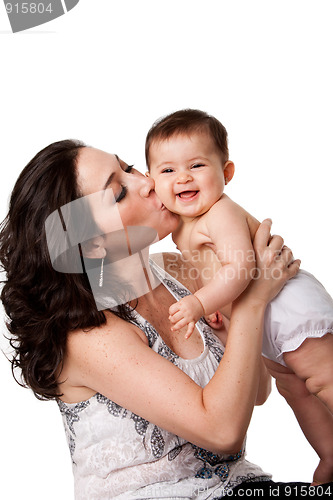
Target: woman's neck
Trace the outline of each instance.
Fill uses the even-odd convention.
[[[147,300],[153,300],[154,294],[152,294],[153,290],[161,283],[152,271],[149,264],[149,245],[148,247],[139,249],[134,253],[127,256],[115,262],[105,262],[104,266],[105,280],[110,289],[104,291],[105,295],[116,298],[118,297],[127,298],[126,302],[134,302],[140,297],[147,295]],[[124,293],[118,293],[123,290]]]

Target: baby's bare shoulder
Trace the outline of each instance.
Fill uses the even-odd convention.
[[[208,224],[211,222],[216,224],[217,219],[222,223],[224,221],[230,221],[243,220],[247,218],[247,213],[244,208],[237,204],[230,198],[227,195],[223,194],[223,196],[212,206],[208,212],[206,212],[202,218],[202,222]]]
[[[247,213],[244,208],[231,199],[230,197],[224,194],[223,194],[221,198],[211,207],[211,209],[216,210],[226,211],[244,216]]]
[[[204,215],[207,215],[205,222],[209,225],[210,224],[216,223],[217,220],[221,221],[225,221],[230,224],[234,225],[238,222],[242,224],[246,223],[250,231],[252,239],[259,225],[259,221],[251,214],[247,211],[242,206],[235,202],[230,198],[227,195],[223,194],[222,198],[212,206],[210,210]]]

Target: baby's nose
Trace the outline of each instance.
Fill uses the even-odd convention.
[[[183,171],[179,172],[179,173],[177,177],[177,182],[182,183],[192,180],[192,177],[190,172],[186,170],[187,171]]]

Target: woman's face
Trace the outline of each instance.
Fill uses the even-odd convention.
[[[90,204],[94,219],[99,227],[105,235],[128,226],[145,226],[155,229],[159,238],[162,239],[176,228],[178,224],[178,217],[167,210],[158,198],[154,190],[154,181],[146,177],[114,155],[94,148],[86,147],[80,150],[77,162],[78,185],[84,196],[95,194],[89,197]]]

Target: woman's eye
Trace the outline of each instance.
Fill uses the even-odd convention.
[[[126,173],[131,173],[134,167],[134,165],[128,165],[125,170]]]
[[[120,193],[115,199],[116,203],[120,202],[123,198],[124,199],[127,194],[127,190],[128,191],[126,186],[121,186],[122,188]]]

